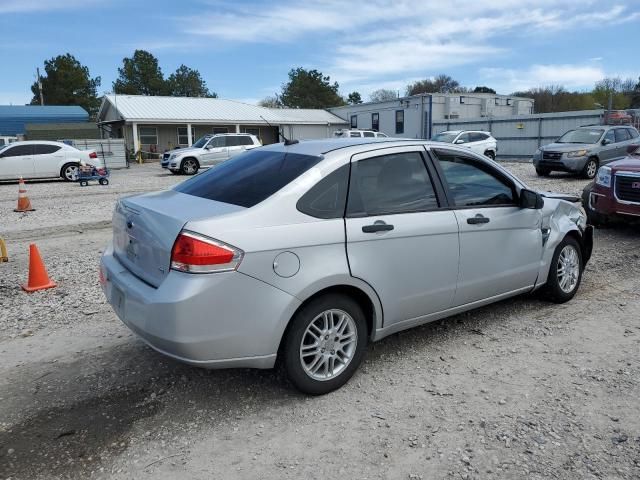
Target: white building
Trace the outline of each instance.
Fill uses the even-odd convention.
[[[98,124],[109,138],[124,138],[128,149],[135,152],[141,151],[158,153],[178,147],[189,146],[197,139],[207,134],[240,132],[253,134],[259,137],[264,144],[279,142],[279,131],[291,139],[304,139],[325,138],[331,136],[333,131],[349,126],[343,119],[327,111],[318,109],[272,109],[230,100],[211,98],[173,97],[126,95],[105,95],[98,114]]]
[[[529,114],[533,113],[534,100],[528,98],[479,93],[451,94],[434,93],[410,96],[382,102],[374,102],[330,108],[329,111],[348,122],[351,128],[370,129],[376,130],[391,136],[407,138],[432,138],[433,122],[449,119],[458,119],[488,117],[500,117]]]

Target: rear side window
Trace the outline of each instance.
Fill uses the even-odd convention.
[[[435,209],[439,206],[431,180],[421,155],[416,151],[382,156],[361,160],[353,164],[349,191],[347,212],[349,217],[361,217],[415,212]]]
[[[349,174],[349,163],[339,168],[322,179],[305,194],[300,199],[297,204],[297,209],[301,212],[314,217],[323,219],[340,218],[344,216],[347,193]]]
[[[199,197],[249,208],[263,201],[282,188],[322,160],[323,157],[257,149],[252,149],[225,162],[176,186],[175,191]]]
[[[252,137],[247,136],[243,136],[241,137],[240,138],[240,145],[253,145],[254,143]]]
[[[629,137],[628,129],[624,128],[620,128],[615,130],[615,134],[616,142],[623,142],[629,140],[630,140],[630,135]]]
[[[470,134],[470,141],[474,142],[483,141],[487,139],[488,137],[488,135],[483,133],[476,132]]]
[[[366,137],[375,137],[375,136],[374,132],[363,132],[363,136]]]
[[[435,150],[445,180],[452,195],[456,206],[461,207],[514,205],[516,197],[513,186],[497,172],[490,167],[460,154],[448,151]]]
[[[628,128],[630,129],[627,129],[631,137],[632,138],[634,139],[639,137],[640,135],[638,131],[634,129]]]
[[[50,154],[56,152],[61,149],[61,147],[57,145],[37,144],[35,145],[34,146],[34,154],[37,155],[46,154]]]
[[[350,137],[358,137],[358,138],[362,137],[362,136],[361,132],[350,132]]]

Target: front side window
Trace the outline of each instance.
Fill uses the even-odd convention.
[[[227,137],[215,137],[210,140],[210,141],[208,145],[209,148],[217,148],[224,147],[225,145],[225,138]]]
[[[605,135],[603,140],[607,140],[610,143],[615,143],[615,134],[613,129],[608,131],[607,132]]]
[[[350,137],[352,137],[361,138],[362,136],[361,132],[350,132]]]
[[[377,131],[379,131],[379,113],[372,113],[372,130]]]
[[[375,136],[374,132],[365,131],[364,133],[363,131],[363,136],[366,137],[375,137]]]
[[[624,128],[617,128],[619,129],[615,129],[615,136],[616,142],[622,142],[627,141],[631,139],[630,135],[629,137],[628,129]]]
[[[457,144],[461,144],[468,143],[471,141],[471,134],[469,133],[462,133],[457,139],[455,143]]]
[[[177,130],[177,144],[183,146],[188,145],[188,128],[186,127],[178,127]]]
[[[33,145],[20,145],[11,147],[3,150],[2,155],[3,157],[7,157],[26,156],[33,155]]]
[[[34,144],[34,155],[38,155],[51,154],[56,152],[61,149],[61,146],[57,145],[40,144],[36,144],[35,146]]]
[[[417,152],[408,152],[387,155],[361,160],[353,164],[349,189],[347,212],[349,217],[361,217],[416,212],[438,208],[439,204],[430,178],[421,154]]]
[[[204,136],[206,137],[202,137],[195,142],[192,146],[195,148],[203,148],[207,143],[211,137],[209,136]]]
[[[350,124],[351,128],[357,128],[357,115],[352,115],[350,118]]]
[[[403,134],[404,132],[404,111],[402,110],[397,110],[395,114],[395,122],[396,126],[395,131],[396,134]]]
[[[175,187],[175,191],[199,197],[249,208],[263,201],[285,186],[322,160],[324,157],[258,149],[253,149],[240,154],[212,169],[191,178]]]
[[[439,133],[432,137],[432,141],[442,142],[447,143],[453,143],[457,135],[457,133],[442,132],[443,133]]]
[[[483,141],[488,139],[488,135],[483,133],[477,132],[473,132],[475,133],[471,133],[470,136],[472,142],[476,142]]]
[[[511,206],[516,205],[516,197],[514,189],[510,182],[489,166],[457,153],[440,150],[436,150],[435,153],[437,157],[446,182],[454,200],[455,206],[460,207],[495,206]]]
[[[157,128],[155,127],[139,127],[139,139],[141,144],[146,145],[158,145]]]

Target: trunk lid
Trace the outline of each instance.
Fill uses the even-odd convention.
[[[246,209],[241,207],[168,190],[121,199],[117,204],[113,216],[113,235],[114,253],[120,263],[136,276],[154,287],[158,287],[169,272],[171,252],[176,238],[186,223],[193,220],[221,216]]]

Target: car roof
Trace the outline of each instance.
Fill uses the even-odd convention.
[[[71,147],[71,146],[65,143],[56,141],[40,140],[27,140],[23,141],[18,141],[10,143],[9,145],[13,146],[20,145],[43,144],[59,146],[66,147]]]

